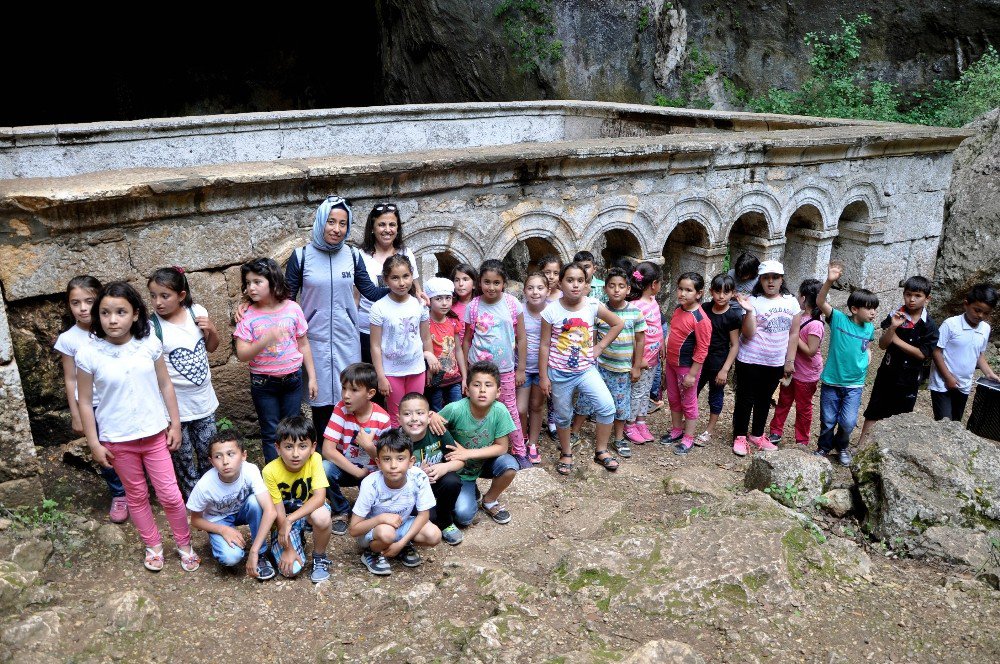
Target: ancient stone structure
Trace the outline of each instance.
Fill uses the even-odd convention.
[[[525,250],[533,257],[552,249],[566,258],[581,248],[597,249],[606,260],[622,255],[662,262],[670,284],[680,271],[692,269],[710,276],[720,271],[727,256],[749,247],[761,257],[785,259],[790,284],[823,273],[831,254],[847,261],[846,281],[880,292],[894,291],[904,274],[932,274],[954,149],[967,134],[962,131],[888,124],[579,102],[528,102],[394,107],[155,120],[141,122],[0,130],[0,221],[0,274],[35,434],[55,438],[65,430],[57,369],[48,349],[59,330],[53,313],[68,278],[86,272],[103,279],[124,278],[144,286],[144,276],[165,263],[187,267],[195,296],[214,316],[225,340],[232,328],[230,313],[239,295],[239,263],[262,253],[282,259],[305,241],[316,203],[332,191],[354,199],[359,222],[374,201],[389,199],[400,204],[408,245],[421,257],[423,273]],[[211,357],[222,416],[252,420],[245,370],[225,342]],[[351,237],[359,239],[362,223],[356,223]]]

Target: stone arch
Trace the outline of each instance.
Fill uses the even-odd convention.
[[[821,268],[829,262],[831,241],[828,232],[823,230],[825,224],[822,211],[811,202],[804,202],[792,212],[786,226],[784,252],[782,258],[785,270],[786,286],[794,292],[803,279],[821,277]]]
[[[800,214],[796,221],[800,223],[809,223],[812,230],[831,230],[836,228],[836,219],[829,192],[822,188],[814,185],[808,185],[796,191],[782,209],[780,229],[787,229],[794,215]],[[803,219],[803,210],[808,210],[809,206],[819,214],[807,213],[811,218],[807,220]]]
[[[863,203],[867,213],[867,219],[862,222],[873,225],[884,225],[888,212],[888,207],[881,192],[873,183],[864,181],[854,183],[848,187],[842,200],[842,205],[838,218],[838,222],[847,216],[846,221],[859,222],[857,212],[860,208],[856,203]],[[855,205],[853,213],[848,213],[848,209]]]
[[[673,227],[662,248],[663,264],[663,281],[664,287],[672,286],[680,274],[689,271],[699,272],[708,280],[721,268],[712,263],[714,257],[710,251],[712,244],[709,228],[701,220],[692,217],[682,221]]]
[[[664,247],[673,231],[679,226],[689,221],[695,222],[701,226],[706,235],[710,247],[719,243],[720,231],[724,224],[723,217],[715,203],[707,198],[691,197],[677,202],[668,212],[661,222],[655,236],[657,247]]]
[[[865,259],[871,254],[873,246],[882,244],[888,210],[878,189],[871,182],[858,182],[848,187],[838,219],[838,236],[833,240],[832,255],[845,264],[844,277],[840,282],[850,287],[860,287],[869,282],[867,275],[873,271],[873,265]]]
[[[459,227],[460,221],[456,218],[452,224],[445,224],[438,218],[433,225],[423,225],[414,232],[407,232],[406,245],[413,253],[419,264],[433,256],[446,252],[460,262],[468,263],[477,266],[482,262],[484,256],[477,240]],[[421,264],[421,275],[425,271]]]
[[[528,274],[542,257],[547,254],[559,253],[555,246],[549,237],[531,236],[517,241],[505,255],[500,258],[510,278],[515,281],[523,282]]]
[[[781,233],[782,206],[774,195],[769,191],[759,189],[746,192],[737,197],[729,207],[731,211],[729,216],[728,223],[720,234],[720,241],[728,241],[733,232],[741,223],[745,227],[752,225],[756,228],[761,219],[767,235],[761,239],[769,239],[778,237]]]
[[[602,254],[609,243],[634,251],[638,248],[640,255],[633,257],[643,259],[654,254],[655,242],[651,244],[651,240],[657,236],[656,226],[648,214],[638,209],[634,202],[616,202],[603,208],[587,222],[585,231],[580,240],[580,247],[595,250]],[[628,235],[618,235],[615,231],[622,231]],[[601,243],[605,246],[596,246]]]
[[[533,237],[543,238],[550,242],[564,260],[571,258],[578,243],[577,235],[569,222],[559,214],[548,210],[536,209],[519,214],[499,228],[484,245],[484,254],[489,257],[502,257],[507,255],[517,242],[526,240]]]

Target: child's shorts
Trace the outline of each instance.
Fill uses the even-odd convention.
[[[308,524],[308,517],[298,520],[293,524],[289,535],[291,540],[292,545],[299,557],[303,561],[307,560],[305,552],[304,541],[304,532]],[[276,562],[279,560],[284,550],[281,545],[276,531],[271,533],[271,540],[270,549],[273,557]],[[301,507],[301,503],[295,504],[296,503],[285,502],[286,514],[296,510]],[[322,508],[331,511],[329,503],[324,503]]]
[[[397,542],[406,535],[416,519],[416,515],[411,515],[403,520],[402,524],[396,530],[396,534],[394,542]],[[374,527],[364,535],[355,538],[358,545],[366,548],[370,545],[374,538]]]
[[[522,388],[528,388],[540,385],[540,373],[526,373],[526,378],[525,382],[522,386]]]

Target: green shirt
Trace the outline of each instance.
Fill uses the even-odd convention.
[[[595,276],[592,279],[589,285],[591,290],[588,295],[596,299],[600,302],[606,304],[607,302],[607,295],[604,289],[605,282]]]
[[[607,371],[618,373],[630,372],[633,361],[633,351],[636,332],[645,332],[647,326],[643,313],[632,303],[626,302],[624,307],[619,310],[611,309],[611,312],[620,317],[624,324],[624,328],[598,358],[598,365]],[[610,326],[598,318],[597,323],[597,336],[599,340],[610,331]]]
[[[451,451],[446,447],[454,444],[454,440],[450,433],[446,432],[441,436],[434,435],[428,428],[423,439],[413,443],[413,452],[415,459],[414,466],[419,466],[424,463],[431,465],[444,462],[444,455]]]
[[[448,429],[456,441],[467,449],[481,449],[494,444],[497,439],[507,435],[516,429],[510,414],[504,405],[498,401],[494,402],[483,419],[473,418],[468,397],[461,400],[447,405],[438,413],[448,421]],[[483,465],[484,459],[471,459],[466,461],[463,469],[458,471],[458,475],[465,481],[475,481],[479,476]]]
[[[820,379],[826,385],[842,387],[863,387],[870,359],[869,346],[874,336],[874,325],[870,322],[858,326],[849,316],[837,309],[833,309],[829,322],[830,327],[828,356]]]

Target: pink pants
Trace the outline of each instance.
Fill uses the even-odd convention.
[[[146,547],[155,547],[163,542],[153,516],[147,485],[147,476],[152,484],[172,531],[174,540],[178,548],[190,545],[191,537],[185,504],[178,486],[171,456],[167,444],[165,431],[151,436],[131,441],[114,443],[101,442],[114,456],[112,464],[124,487],[130,517]]]
[[[399,405],[404,396],[411,392],[424,393],[426,386],[426,372],[422,372],[418,374],[405,376],[388,376],[386,377],[390,385],[391,390],[387,400],[386,410],[390,418],[390,426],[395,427],[399,426],[398,419]]]
[[[669,404],[671,412],[683,412],[685,419],[690,420],[698,420],[699,414],[697,396],[697,384],[700,372],[694,375],[694,381],[692,387],[686,388],[682,385],[683,380],[691,372],[691,367],[676,367],[666,362],[665,381]]]
[[[785,422],[794,400],[796,410],[794,431],[796,442],[805,445],[809,443],[813,408],[813,398],[818,385],[818,381],[808,382],[801,382],[793,378],[789,386],[781,385],[778,402],[771,423],[770,429],[771,433],[779,436],[782,435]]]
[[[516,400],[516,372],[512,371],[501,374],[499,399],[508,410],[513,418],[515,428],[509,436],[511,454],[518,456],[526,456],[527,452],[524,442]]]

